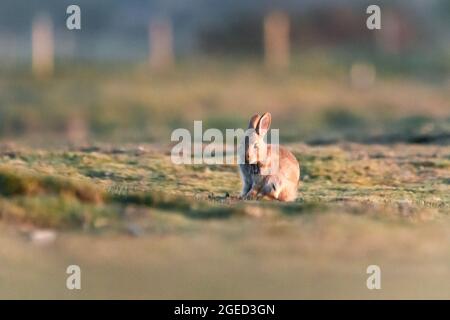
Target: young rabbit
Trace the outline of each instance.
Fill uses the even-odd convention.
[[[271,114],[266,112],[261,116],[255,115],[251,118],[245,140],[243,143],[245,162],[240,164],[240,172],[243,183],[243,189],[241,195],[242,199],[250,199],[258,197],[280,200],[281,201],[294,201],[297,196],[297,192],[300,176],[300,170],[298,161],[292,153],[283,147],[265,143],[264,138],[270,127],[271,121]],[[270,167],[278,160],[278,165],[274,168]],[[278,159],[276,158],[278,152]]]

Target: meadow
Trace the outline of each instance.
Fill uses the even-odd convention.
[[[349,78],[349,62],[315,54],[300,58],[289,72],[268,72],[254,62],[245,63],[194,61],[162,74],[149,72],[144,66],[60,66],[53,78],[33,79],[24,71],[4,70],[0,82],[0,235],[0,297],[131,298],[449,298],[450,254],[450,89],[444,62],[434,69],[427,65],[407,73],[409,60],[394,63],[385,71],[386,61],[373,62],[378,74],[375,83],[361,87]],[[233,165],[175,165],[170,162],[170,132],[177,127],[191,128],[194,120],[203,120],[205,128],[243,128],[253,113],[272,111],[274,128],[280,128],[281,140],[300,161],[302,181],[296,203],[238,200],[241,187],[237,167]],[[83,271],[82,291],[65,290],[65,268],[70,264],[79,264]],[[383,273],[382,290],[368,290],[366,286],[366,267],[372,264],[380,265]],[[56,237],[45,244],[38,237],[40,230],[50,230]]]

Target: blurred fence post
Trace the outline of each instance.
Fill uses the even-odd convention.
[[[289,16],[282,12],[272,12],[267,16],[265,17],[264,24],[264,34],[265,56],[265,63],[269,68],[276,69],[281,69],[289,66],[290,58],[290,40],[289,36],[290,30]]]
[[[156,70],[160,70],[169,68],[173,66],[174,62],[173,41],[172,28],[171,21],[166,18],[158,18],[153,20],[149,24],[149,50],[150,48],[149,63],[151,68]]]
[[[381,30],[377,31],[376,35],[378,44],[384,52],[394,54],[400,53],[403,45],[402,32],[402,28],[400,18],[395,12],[387,11],[382,18],[382,26]]]
[[[74,115],[72,115],[66,124],[66,135],[69,141],[73,143],[83,143],[87,141],[89,131],[85,120],[82,115],[78,114]]]
[[[54,48],[53,27],[51,19],[48,15],[39,15],[34,18],[32,25],[32,68],[33,74],[39,77],[50,75],[53,73],[54,63]]]

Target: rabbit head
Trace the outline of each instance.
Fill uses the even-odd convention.
[[[249,128],[246,133],[245,138],[245,163],[250,164],[255,164],[260,163],[265,161],[267,157],[267,145],[264,139],[270,127],[271,121],[271,114],[267,112],[262,115],[255,114],[250,120],[249,124]]]

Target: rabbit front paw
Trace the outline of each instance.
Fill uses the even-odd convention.
[[[257,194],[258,193],[254,190],[250,190],[246,195],[242,196],[242,199],[245,200],[252,200],[256,198]]]

